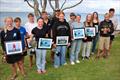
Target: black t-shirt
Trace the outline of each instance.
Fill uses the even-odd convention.
[[[40,29],[37,27],[35,27],[32,31],[33,36],[34,35],[36,41],[39,41],[39,38],[45,38],[45,37],[47,33],[46,25],[45,27],[44,25],[42,29]]]
[[[4,42],[7,41],[14,41],[21,40],[21,38],[20,31],[17,29],[15,28],[11,30],[7,30],[5,33],[4,29],[1,33],[1,44],[4,51],[5,51],[5,47]]]

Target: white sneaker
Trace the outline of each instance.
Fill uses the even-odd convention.
[[[80,61],[78,60],[76,60],[76,63],[80,63]]]
[[[82,59],[83,60],[85,60],[84,56]]]
[[[71,65],[75,65],[75,63],[73,62],[71,62]]]
[[[94,55],[94,52],[90,53],[93,55]]]
[[[67,63],[64,63],[64,65],[67,65]]]

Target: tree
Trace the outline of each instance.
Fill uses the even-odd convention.
[[[40,1],[36,0],[23,0],[26,1],[29,6],[34,9],[35,16],[38,17],[41,15],[41,12],[42,11],[46,11],[47,4],[49,3],[49,4],[53,11],[56,11],[54,10],[59,9],[63,11],[71,8],[75,7],[83,2],[83,0],[79,0],[77,3],[67,7],[64,7],[64,6],[67,2],[67,0],[64,0],[60,8],[60,0],[38,0]],[[40,5],[42,10],[41,10],[40,12],[39,6]],[[32,4],[30,4],[30,1],[34,3]],[[52,2],[56,3],[53,5]]]

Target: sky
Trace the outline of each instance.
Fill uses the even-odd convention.
[[[107,12],[109,9],[110,8],[115,8],[116,12],[116,14],[120,14],[120,0],[84,0],[81,4],[75,7],[65,11],[66,12],[72,12],[70,11],[74,12],[87,13],[89,13],[95,11],[96,11],[102,14],[103,13]],[[26,2],[23,1],[25,0],[0,0],[0,12],[33,12],[33,9],[28,6]],[[67,0],[67,2],[64,7],[66,7],[74,4],[80,0]],[[52,10],[48,4],[47,9],[47,11],[51,12]],[[61,3],[65,0],[60,0],[60,4],[63,4]],[[32,2],[31,3],[32,5]]]

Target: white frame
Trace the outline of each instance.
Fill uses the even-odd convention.
[[[39,38],[39,43],[38,41],[37,48],[40,49],[50,49],[52,46],[52,39],[48,38]],[[46,40],[47,40],[47,43],[49,40],[49,44],[48,45],[50,46],[42,46],[41,43],[42,41]]]
[[[85,31],[85,35],[88,36],[94,37],[96,34],[96,28],[94,27],[85,27]],[[88,32],[87,34],[86,30],[89,29],[93,30],[93,35],[88,35]]]
[[[85,38],[85,32],[84,28],[80,28],[78,29],[73,29],[73,39],[80,39]],[[80,36],[80,35],[76,37],[75,34],[75,32],[77,32],[81,33],[82,32],[83,36]],[[81,31],[81,30],[82,30],[83,31]]]
[[[98,25],[95,25],[96,31],[97,34],[99,30],[98,29]]]
[[[6,43],[5,41],[6,54],[8,55],[19,54],[23,52],[22,47],[22,41],[7,41]],[[19,44],[20,47],[18,48],[21,50],[12,52],[11,50],[11,52],[7,51],[11,48],[8,47],[8,45],[12,45],[13,44]],[[12,47],[12,49],[13,49],[13,48]]]
[[[67,36],[57,36],[56,41],[56,45],[67,45],[68,43],[68,41],[69,37]],[[63,39],[66,40],[66,43],[61,44],[59,43],[59,39]]]
[[[28,39],[30,38],[25,38],[25,39],[28,49],[32,48],[32,46],[29,42],[28,44]]]

